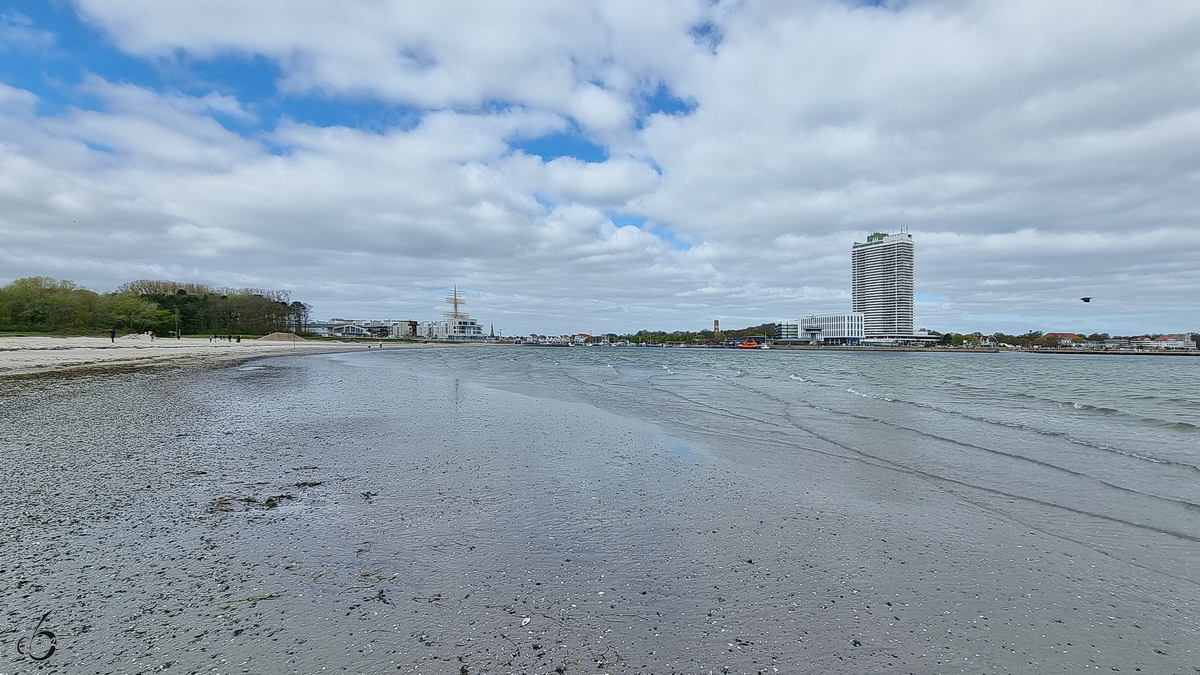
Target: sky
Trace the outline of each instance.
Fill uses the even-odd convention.
[[[69,280],[104,293],[136,278],[288,290],[318,317],[437,320],[453,284],[464,293],[472,316],[506,334],[702,330],[718,318],[727,329],[850,307],[850,249],[872,232],[910,231],[916,243],[916,327],[964,332],[1080,331],[1119,334],[1200,330],[1200,3],[1091,0],[883,0],[631,0],[394,2],[373,0],[0,0],[0,283],[35,274]]]

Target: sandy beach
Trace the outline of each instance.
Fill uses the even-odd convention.
[[[263,341],[245,338],[242,342],[196,338],[159,338],[151,340],[148,335],[131,334],[114,339],[85,337],[0,337],[0,377],[27,376],[92,370],[137,369],[165,366],[210,365],[225,365],[263,356],[304,352],[352,351],[383,348],[388,349],[421,348],[430,344],[403,342],[366,343],[301,340],[293,341]]]

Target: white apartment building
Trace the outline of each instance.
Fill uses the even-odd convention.
[[[1196,343],[1190,339],[1190,334],[1176,334],[1172,335],[1165,335],[1154,338],[1142,337],[1134,338],[1128,341],[1130,346],[1139,349],[1154,349],[1189,350],[1196,349]]]
[[[799,333],[799,320],[792,321],[783,320],[775,323],[775,339],[789,341],[802,339]]]
[[[803,317],[793,321],[781,321],[776,324],[776,339],[783,341],[809,341],[815,343],[823,342],[832,344],[859,345],[864,337],[865,316],[860,312],[850,312],[848,313],[818,313]]]
[[[448,335],[448,323],[445,321],[423,321],[418,323],[416,337],[427,339],[446,339]]]
[[[865,335],[865,315],[860,312],[851,312],[847,313],[819,313],[803,317],[798,320],[800,332],[811,335],[817,340],[842,344],[859,344]]]
[[[454,340],[481,340],[485,339],[481,326],[474,320],[460,313],[460,316],[446,320],[418,322],[416,336],[427,339]]]
[[[912,234],[906,233],[892,234],[872,233],[865,243],[854,242],[852,249],[852,311],[864,316],[864,337],[869,338],[891,340],[903,340],[914,336],[914,246]]]

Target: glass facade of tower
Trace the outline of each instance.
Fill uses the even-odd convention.
[[[852,311],[864,314],[864,332],[867,337],[910,336],[914,330],[914,242],[910,233],[890,234],[876,233],[869,236],[866,243],[854,243],[852,250]]]

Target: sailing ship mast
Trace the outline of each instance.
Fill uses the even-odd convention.
[[[452,306],[452,310],[443,313],[444,317],[448,319],[460,319],[468,317],[466,313],[459,310],[460,306],[466,304],[465,297],[464,299],[454,284],[452,293],[444,300]]]

